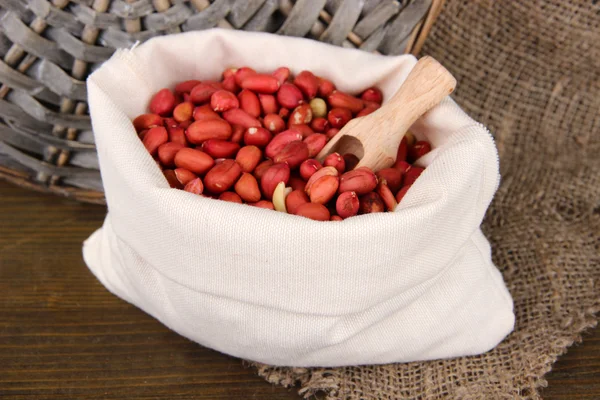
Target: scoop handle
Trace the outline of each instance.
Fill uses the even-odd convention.
[[[449,71],[433,58],[429,56],[424,56],[417,63],[399,89],[389,101],[381,107],[381,114],[386,114],[394,124],[391,131],[396,132],[400,129],[403,133],[420,117],[440,102],[443,98],[452,93],[456,85],[456,80]]]
[[[374,113],[366,117],[364,121],[379,127],[377,135],[361,135],[361,140],[365,148],[372,149],[377,151],[367,151],[357,166],[370,166],[378,168],[390,167],[390,162],[393,164],[396,155],[396,151],[403,137],[412,124],[420,117],[432,108],[453,91],[456,85],[456,80],[449,71],[433,58],[429,56],[424,56],[418,61],[393,97]],[[367,145],[368,141],[373,141],[373,145]]]

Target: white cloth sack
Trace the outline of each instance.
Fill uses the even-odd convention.
[[[131,50],[120,50],[88,79],[90,109],[108,207],[105,224],[84,243],[84,260],[98,279],[113,293],[142,309],[178,333],[205,346],[231,355],[274,365],[299,366],[337,366],[425,360],[477,354],[492,349],[514,328],[513,301],[490,257],[490,246],[479,226],[500,180],[495,143],[485,128],[471,119],[449,98],[416,123],[411,131],[432,143],[434,150],[419,161],[428,167],[412,187],[395,212],[363,215],[340,222],[317,222],[305,218],[239,204],[214,200],[171,188],[137,136],[130,120],[145,111],[152,93],[186,79],[216,79],[226,67],[248,65],[259,71],[270,71],[285,64],[296,74],[305,68],[331,80],[342,90],[355,93],[370,86],[379,86],[387,99],[395,92],[416,62],[413,56],[386,57],[297,38],[217,29],[155,38]]]

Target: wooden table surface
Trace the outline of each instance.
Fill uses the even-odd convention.
[[[269,384],[239,360],[202,347],[174,333],[143,312],[107,292],[84,265],[81,254],[82,241],[101,225],[105,212],[105,207],[81,204],[50,195],[35,193],[0,181],[0,399],[218,399],[299,399],[295,389],[287,389]],[[572,348],[562,357],[548,376],[549,387],[542,392],[545,399],[600,399],[600,328],[586,335],[584,343]]]

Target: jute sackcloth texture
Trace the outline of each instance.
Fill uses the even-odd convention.
[[[543,378],[559,355],[580,338],[581,331],[596,325],[600,304],[600,43],[600,3],[591,0],[561,1],[483,1],[449,0],[422,52],[437,58],[455,75],[459,83],[454,97],[471,116],[488,126],[495,136],[499,148],[502,184],[482,226],[493,247],[493,260],[501,271],[515,302],[516,326],[514,333],[493,350],[483,355],[430,362],[337,368],[282,368],[257,365],[258,373],[270,382],[285,385],[298,385],[305,398],[323,390],[327,399],[540,399],[539,388],[547,384]]]

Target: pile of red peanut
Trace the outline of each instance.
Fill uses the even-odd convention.
[[[207,197],[285,212],[322,221],[335,221],[366,213],[393,211],[424,169],[410,164],[431,150],[429,142],[417,140],[408,132],[398,149],[396,162],[393,167],[375,171],[365,167],[354,168],[359,161],[354,155],[333,153],[326,157],[322,164],[314,158],[348,121],[368,114],[379,108],[383,99],[381,91],[376,88],[368,88],[357,97],[337,90],[332,82],[304,70],[293,78],[288,68],[282,67],[269,74],[259,73],[248,67],[224,70],[221,82],[190,80],[177,84],[173,90],[166,88],[157,92],[150,101],[149,112],[134,119],[133,124],[145,147],[158,163],[171,187]]]

